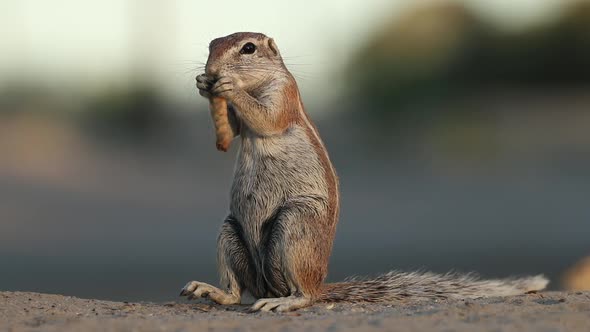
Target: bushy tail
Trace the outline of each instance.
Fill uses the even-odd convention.
[[[325,284],[318,300],[322,302],[388,302],[405,299],[421,299],[452,298],[457,299],[517,295],[544,289],[550,281],[542,275],[520,278],[497,279],[483,280],[472,274],[459,274],[455,273],[439,274],[428,272],[405,272],[393,271],[374,278],[352,278],[339,283]]]

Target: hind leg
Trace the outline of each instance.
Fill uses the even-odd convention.
[[[281,312],[285,312],[292,311],[310,306],[314,303],[313,299],[309,297],[301,295],[298,296],[294,295],[292,296],[283,297],[275,298],[266,298],[260,299],[249,309],[253,312],[260,311],[268,312],[270,311]]]
[[[291,311],[312,305],[319,294],[321,285],[327,274],[328,261],[332,246],[332,239],[334,228],[329,218],[321,213],[322,209],[317,209],[313,207],[321,203],[314,199],[298,199],[296,204],[292,203],[285,205],[274,221],[263,229],[264,237],[264,245],[263,272],[270,293],[277,298],[261,298],[251,307],[251,311]]]
[[[250,255],[244,243],[241,233],[241,228],[237,222],[233,217],[229,216],[225,221],[222,226],[218,241],[218,265],[222,290],[206,283],[195,281],[189,281],[181,291],[181,296],[186,296],[190,299],[206,297],[219,304],[239,304],[241,300],[242,291],[252,286],[255,276],[252,266]]]

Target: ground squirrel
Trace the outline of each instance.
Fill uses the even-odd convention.
[[[258,299],[250,309],[254,311],[289,311],[308,306],[316,302],[362,302],[393,301],[409,297],[424,298],[466,298],[514,295],[542,289],[549,283],[542,275],[517,279],[481,280],[470,275],[392,272],[374,278],[352,279],[338,283],[324,284],[339,214],[339,191],[338,178],[316,128],[304,109],[295,79],[285,66],[275,42],[263,33],[234,33],[214,40],[210,44],[205,73],[197,77],[197,86],[201,95],[208,98],[215,96],[225,98],[228,103],[228,114],[233,134],[241,137],[231,192],[230,212],[223,223],[218,240],[218,262],[222,289],[201,282],[191,281],[182,289],[181,294],[193,298],[207,297],[220,304],[237,304],[241,302],[242,292],[247,291]]]

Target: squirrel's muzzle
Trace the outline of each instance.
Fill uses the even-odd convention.
[[[205,72],[208,76],[213,77],[219,77],[220,67],[216,61],[212,60],[211,56],[209,56],[205,68]]]

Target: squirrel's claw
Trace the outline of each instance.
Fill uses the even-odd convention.
[[[286,312],[291,311],[310,306],[313,302],[310,298],[301,296],[287,296],[289,297],[271,298],[265,298],[257,300],[250,308],[248,312],[252,313],[257,312],[268,312],[272,311],[277,312]]]
[[[231,101],[233,95],[235,91],[236,86],[232,78],[227,76],[220,78],[214,83],[212,89],[211,87],[210,93],[214,95],[223,97]]]
[[[199,94],[204,97],[209,98],[211,95],[210,91],[213,85],[214,80],[210,77],[205,74],[201,74],[196,77],[196,86],[199,90]]]

